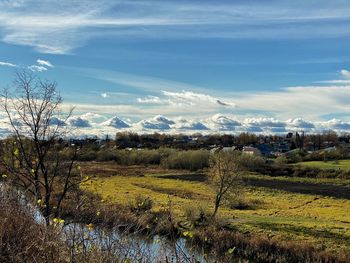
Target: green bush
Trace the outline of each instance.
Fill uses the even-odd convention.
[[[184,169],[194,171],[200,170],[208,167],[209,165],[209,155],[210,155],[209,151],[205,150],[189,150],[187,151],[175,151],[170,153],[166,158],[162,159],[161,163],[163,167],[171,169]]]
[[[80,161],[91,161],[96,160],[101,162],[114,161],[121,165],[161,165],[166,168],[173,169],[184,169],[194,171],[200,170],[209,167],[209,151],[205,150],[191,150],[185,151],[166,148],[161,148],[159,149],[135,149],[131,150],[111,149],[102,149],[98,151],[95,151],[91,149],[85,149],[80,152],[78,159]]]
[[[200,226],[207,225],[212,219],[211,214],[207,207],[207,205],[201,204],[198,204],[194,205],[189,205],[184,208],[184,215],[187,220],[193,225],[196,226]]]
[[[288,160],[285,155],[280,155],[282,156],[278,156],[274,161],[275,164],[279,166],[285,166],[288,162]]]
[[[241,166],[245,169],[249,171],[257,171],[261,169],[261,168],[265,166],[265,160],[260,156],[256,156],[248,154],[243,154],[239,152],[235,151],[235,154],[239,154],[240,156],[238,159],[239,162]]]
[[[97,159],[97,152],[90,150],[88,151],[84,151],[79,154],[78,159],[80,161],[93,161]]]
[[[161,160],[161,155],[159,151],[157,150],[151,150],[144,149],[140,150],[116,150],[115,153],[115,160],[118,164],[125,165],[138,165],[142,164],[147,165],[153,165],[160,164]]]
[[[140,195],[136,196],[134,201],[130,206],[132,211],[137,213],[146,212],[151,210],[153,206],[153,201],[151,198]]]
[[[103,162],[106,161],[115,161],[117,159],[115,151],[107,149],[105,150],[100,150],[97,154],[97,161]]]

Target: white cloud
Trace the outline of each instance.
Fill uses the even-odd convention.
[[[46,67],[52,67],[50,68],[54,67],[52,63],[48,61],[40,59],[36,59],[38,60],[36,62],[40,65]]]
[[[170,130],[171,128],[175,123],[174,121],[162,115],[157,115],[152,118],[153,119],[143,120],[141,121],[136,124],[136,127],[140,128],[143,130],[156,130],[163,131]]]
[[[277,120],[273,118],[248,118],[244,120],[244,123],[252,126],[261,127],[285,127],[286,125],[284,122]]]
[[[74,117],[72,117],[68,119],[69,124],[74,127],[80,128],[84,128],[91,127],[91,126],[90,122],[86,119],[81,118],[83,117],[76,116]]]
[[[350,71],[346,70],[347,69],[342,69],[340,72],[342,76],[347,77],[345,78],[350,78]]]
[[[136,91],[150,92],[154,93],[155,90],[163,90],[176,92],[179,90],[190,90],[198,92],[203,92],[208,90],[201,87],[181,82],[147,76],[138,75],[119,72],[103,70],[88,68],[80,69],[82,68],[72,68],[90,77],[93,76],[94,78],[120,85],[127,86],[134,89]]]
[[[0,3],[0,7],[15,8],[21,7],[24,3],[25,0],[1,0]]]
[[[2,41],[13,44],[30,46],[43,53],[65,54],[82,45],[93,38],[111,35],[116,38],[128,37],[195,38],[268,38],[279,39],[283,38],[336,37],[349,35],[350,29],[347,20],[349,19],[350,7],[345,1],[334,4],[327,1],[319,1],[317,10],[312,4],[305,1],[296,1],[292,3],[284,1],[265,3],[255,2],[250,4],[241,1],[195,3],[188,1],[111,1],[107,0],[93,1],[70,1],[66,0],[56,1],[36,0],[20,1],[0,1],[0,29],[2,37]],[[148,30],[143,30],[146,25]]]
[[[160,99],[145,97],[149,100],[139,100],[139,103],[122,104],[118,105],[114,104],[78,104],[77,107],[81,112],[94,112],[102,114],[113,114],[116,112],[124,116],[140,117],[161,114],[172,116],[192,116],[194,113],[199,119],[223,112],[247,117],[253,116],[262,118],[267,116],[282,119],[290,119],[296,116],[303,116],[303,118],[316,121],[322,120],[322,116],[349,112],[350,90],[350,86],[326,85],[328,86],[311,86],[291,87],[277,91],[257,92],[253,93],[249,92],[229,93],[220,94],[231,105],[239,105],[239,107],[222,106],[216,102],[217,98],[203,93],[182,91],[184,92],[167,92],[162,96],[156,96]],[[152,107],[144,105],[146,103]]]
[[[147,96],[143,98],[138,98],[136,99],[138,103],[147,104],[159,104],[163,103],[161,99],[159,97],[155,96],[149,96],[151,95]]]
[[[344,121],[350,121],[349,107],[350,95],[350,86],[345,79],[333,80],[334,83],[325,82],[319,85],[288,87],[275,91],[250,92],[252,91],[230,92],[217,91],[213,97],[212,93],[217,87],[211,87],[211,91],[201,87],[173,81],[142,76],[100,71],[86,71],[91,77],[97,74],[97,78],[128,86],[134,94],[144,93],[150,91],[154,94],[154,90],[159,90],[159,94],[140,97],[130,94],[130,102],[118,105],[112,103],[101,105],[79,104],[78,108],[82,110],[114,115],[118,111],[118,115],[132,117],[133,119],[146,118],[159,114],[171,117],[183,116],[187,118],[192,118],[194,114],[198,118],[202,120],[204,124],[212,129],[226,131],[234,130],[239,131],[242,127],[221,124],[207,120],[211,116],[221,113],[225,116],[241,122],[246,118],[272,118],[276,120],[293,120],[284,124],[273,123],[275,130],[279,127],[296,130],[300,129],[309,130],[316,129],[305,123],[298,122],[295,118],[301,116],[306,120],[319,121],[330,118],[344,116]],[[241,123],[253,130],[263,126],[253,123]],[[230,106],[221,105],[218,100],[226,104]]]
[[[47,68],[52,68],[54,67],[52,63],[51,62],[39,59],[37,59],[37,65],[34,65],[28,66],[28,69],[32,70],[34,72],[41,72],[46,71],[49,69]]]
[[[80,116],[81,118],[89,121],[89,123],[98,124],[96,123],[101,123],[105,121],[106,121],[107,117],[103,115],[95,113],[90,112],[86,112],[88,113],[85,113]]]
[[[286,121],[286,125],[290,128],[307,129],[311,129],[315,128],[315,125],[311,122],[303,120],[305,119],[299,118],[293,118],[295,119],[290,119]]]
[[[52,117],[49,122],[50,125],[59,126],[64,126],[66,125],[65,121],[61,119],[56,117]]]
[[[172,120],[162,115],[156,115],[152,120],[155,122],[168,124],[169,125],[175,124],[176,123]]]
[[[126,122],[117,116],[116,116],[112,118],[103,123],[102,125],[112,127],[117,129],[121,129],[130,128],[130,125]]]
[[[14,63],[4,62],[0,61],[0,66],[15,67],[17,67],[17,65],[13,64]]]
[[[105,98],[109,98],[111,96],[109,94],[104,92],[105,93],[101,93],[101,97]]]
[[[147,120],[143,120],[136,124],[142,128],[142,129],[151,130],[159,130],[161,131],[170,130],[170,128],[169,124],[164,123],[160,122],[156,122]]]
[[[277,91],[272,91],[252,93],[245,92],[237,93],[231,93],[230,96],[235,97],[235,101],[240,106],[239,110],[243,112],[256,111],[262,112],[262,115],[271,115],[280,118],[292,118],[296,116],[302,116],[305,118],[315,120],[319,120],[321,116],[331,114],[341,113],[349,111],[350,92],[350,86],[326,85],[328,86],[308,86],[290,87]]]
[[[32,71],[35,72],[40,72],[47,71],[49,67],[50,68],[55,67],[48,61],[46,61],[44,60],[39,59],[35,62],[37,62],[37,65],[33,65],[27,66],[17,65],[13,63],[0,61],[0,66],[14,67],[27,68]]]
[[[256,118],[252,117],[254,118],[247,118],[242,121],[243,126],[246,130],[246,131],[254,133],[262,133],[271,134],[282,133],[286,132],[286,123],[277,119],[273,118],[260,117]]]
[[[224,106],[235,107],[235,104],[230,102],[225,102],[220,99],[217,98],[207,94],[198,93],[190,91],[186,91],[184,90],[180,92],[162,91],[163,95],[167,97],[171,103],[172,103],[180,105],[189,105],[193,106],[204,103],[210,103],[217,106]]]
[[[29,69],[34,72],[40,72],[47,71],[47,68],[43,66],[33,65],[29,66],[28,65],[28,69]]]
[[[234,119],[227,116],[225,116],[221,114],[217,114],[213,116],[212,116],[208,122],[208,125],[214,129],[214,130],[223,131],[233,131],[235,130],[237,126],[241,126],[241,123],[238,121]]]
[[[324,81],[319,81],[313,83],[328,84],[350,84],[350,80],[326,80]]]
[[[205,124],[200,121],[193,120],[189,120],[181,119],[183,120],[179,121],[175,127],[177,130],[184,131],[190,131],[188,132],[195,131],[206,131],[210,130]]]
[[[312,133],[321,132],[327,130],[333,130],[339,133],[350,132],[350,122],[346,122],[338,119],[333,119],[326,121],[317,121],[312,122],[299,118],[284,120],[269,118],[255,118],[235,119],[222,114],[218,114],[209,118],[184,118],[180,117],[172,119],[159,115],[136,122],[125,121],[121,118],[117,116],[111,118],[103,122],[100,120],[106,120],[106,116],[94,113],[87,113],[82,115],[72,117],[67,121],[68,127],[61,119],[53,119],[53,124],[59,123],[67,128],[67,131],[71,130],[70,135],[75,137],[98,136],[102,138],[107,135],[114,136],[117,130],[121,130],[142,133],[152,133],[156,131],[164,133],[174,134],[178,133],[191,134],[195,132],[200,132],[204,134],[218,133],[238,134],[245,131],[261,134],[285,134],[290,131],[304,131],[308,133]],[[4,116],[0,116],[0,138],[10,135],[10,127]],[[213,123],[220,123],[216,127]],[[232,126],[225,124],[233,124]],[[97,118],[98,120],[92,121]]]
[[[350,130],[350,123],[348,122],[344,122],[338,119],[333,119],[326,122],[322,122],[321,125],[323,128],[324,129],[328,129],[335,130],[339,132],[345,131],[349,132]]]

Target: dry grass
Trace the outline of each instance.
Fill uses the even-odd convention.
[[[68,262],[69,255],[65,245],[57,234],[56,230],[52,228],[48,228],[44,225],[37,222],[33,216],[30,207],[24,207],[19,204],[17,193],[7,190],[2,189],[2,195],[0,201],[0,262]]]
[[[125,229],[123,238],[117,237],[112,234],[114,230],[111,229],[110,235],[107,235],[104,229],[108,229],[106,223],[105,219],[112,220],[117,218],[115,216],[118,210],[118,218],[123,213],[115,207],[105,207],[106,210],[97,217],[95,207],[83,203],[88,200],[95,200],[91,196],[87,196],[84,202],[80,203],[85,207],[80,211],[76,211],[75,216],[76,223],[64,226],[62,223],[47,226],[36,219],[33,215],[33,210],[29,200],[23,201],[22,197],[18,193],[8,189],[5,191],[2,187],[0,193],[0,262],[13,263],[31,262],[42,263],[54,262],[61,263],[75,262],[76,263],[109,263],[132,262],[152,262],[152,251],[145,249],[141,246],[134,244],[133,239],[128,240],[128,233],[130,229]],[[100,222],[101,231],[95,230],[95,224],[91,224],[90,230],[83,222],[85,220],[92,220],[97,223]],[[82,218],[79,218],[79,212],[82,212]]]
[[[268,183],[260,186],[245,186],[244,190],[245,202],[251,206],[246,209],[232,209],[228,206],[222,208],[219,215],[229,228],[237,230],[242,233],[253,233],[268,237],[277,242],[283,242],[289,240],[311,244],[318,249],[326,250],[330,253],[340,255],[345,250],[350,250],[350,244],[350,200],[319,195],[314,195],[296,191],[291,192],[287,189],[275,187],[270,188]],[[98,194],[103,199],[111,203],[123,206],[129,204],[129,200],[134,200],[137,195],[149,196],[154,202],[152,211],[157,212],[165,208],[170,197],[172,201],[175,220],[181,225],[186,225],[187,220],[184,214],[185,208],[189,206],[195,207],[204,204],[209,211],[213,209],[213,191],[204,179],[188,181],[187,174],[182,174],[178,172],[169,174],[169,171],[162,175],[162,171],[156,169],[143,171],[143,167],[138,167],[145,176],[133,176],[129,173],[125,176],[100,177],[98,173],[87,173],[94,178],[84,184],[82,188]],[[271,187],[277,179],[270,177],[263,177],[271,182]],[[321,184],[317,179],[308,179],[308,183]],[[285,183],[294,182],[295,178],[284,178]],[[180,180],[183,175],[185,180]],[[303,184],[303,178],[299,182]],[[191,178],[195,177],[192,173]]]
[[[297,163],[297,164],[302,166],[319,168],[324,169],[339,169],[350,170],[350,160],[334,160],[330,161],[310,161]]]
[[[222,257],[224,262],[229,262],[238,256],[256,262],[280,262],[297,263],[301,262],[308,263],[312,262],[333,263],[338,262],[344,263],[349,262],[350,256],[345,254],[336,256],[324,251],[320,251],[305,243],[298,243],[287,241],[280,242],[259,236],[260,235],[244,235],[240,233],[224,230],[218,230],[211,227],[206,228],[194,231],[193,235],[192,242],[196,244],[200,244],[216,252],[217,255]]]

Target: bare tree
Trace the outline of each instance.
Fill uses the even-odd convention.
[[[62,99],[56,90],[57,82],[43,81],[28,71],[21,71],[16,73],[15,81],[12,87],[4,89],[0,99],[0,106],[7,115],[8,123],[12,133],[12,136],[3,141],[1,149],[0,163],[6,170],[12,183],[17,186],[32,194],[41,208],[47,224],[50,224],[50,217],[59,213],[62,202],[70,188],[74,186],[73,179],[75,172],[74,164],[77,153],[77,149],[72,147],[67,147],[59,140],[67,134],[67,128],[64,123],[70,116],[73,109],[70,109],[65,115],[61,109]]]
[[[240,163],[240,153],[233,151],[221,151],[212,155],[210,162],[210,171],[209,173],[211,181],[215,191],[215,197],[213,217],[215,217],[222,202],[228,195],[240,192],[239,189],[241,173],[242,169]]]

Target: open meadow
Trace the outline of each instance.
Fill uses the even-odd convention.
[[[337,169],[350,170],[350,160],[333,160],[329,161],[311,161],[298,163],[298,165],[309,167],[319,168],[324,169]]]
[[[350,180],[324,178],[273,177],[259,174],[248,173],[242,177],[242,187],[240,196],[233,201],[225,203],[218,213],[219,220],[224,222],[225,228],[248,234],[266,237],[278,241],[289,241],[306,242],[318,248],[337,254],[350,250],[350,193],[349,188]],[[124,206],[128,206],[138,198],[150,198],[153,202],[152,210],[161,211],[171,206],[175,219],[182,228],[183,232],[191,231],[194,227],[188,215],[192,211],[200,209],[211,212],[214,206],[214,193],[209,183],[205,171],[198,173],[184,171],[163,169],[156,166],[120,166],[114,163],[101,163],[93,162],[81,164],[84,175],[90,177],[80,187],[101,196],[103,202],[118,204]],[[350,163],[340,161],[339,163]]]

